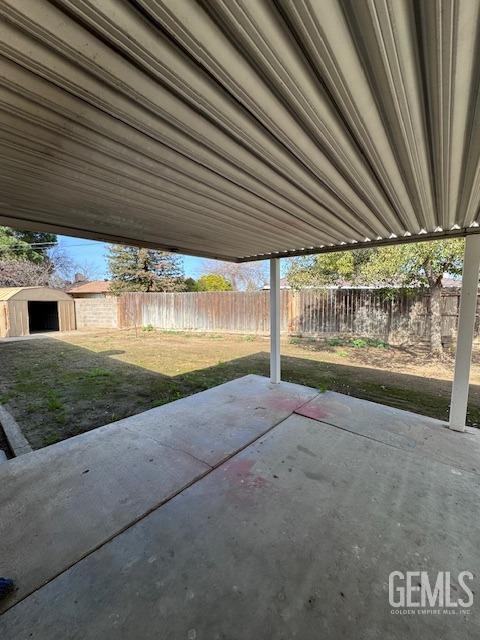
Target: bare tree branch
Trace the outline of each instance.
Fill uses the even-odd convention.
[[[267,272],[266,263],[262,261],[258,261],[249,263],[235,263],[212,260],[205,260],[202,269],[202,274],[217,274],[222,276],[231,283],[233,290],[247,290],[249,291],[261,289],[265,284],[267,280]]]

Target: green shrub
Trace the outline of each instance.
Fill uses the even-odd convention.
[[[355,338],[350,341],[351,346],[353,346],[355,348],[363,348],[368,346],[367,342],[365,339],[359,338]]]
[[[331,347],[344,346],[347,344],[347,341],[341,338],[335,337],[336,338],[331,338],[327,340],[327,345]]]

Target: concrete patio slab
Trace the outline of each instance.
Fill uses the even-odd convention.
[[[320,394],[315,398],[297,409],[296,413],[391,445],[403,449],[413,451],[437,460],[469,471],[480,472],[480,439],[478,429],[468,428],[466,433],[460,434],[449,429],[447,423],[428,417],[330,391]]]
[[[477,571],[480,558],[477,529],[472,520],[480,509],[480,480],[478,475],[443,463],[421,454],[368,438],[294,414],[259,440],[160,507],[7,612],[0,621],[1,637],[42,640],[108,640],[168,638],[194,640],[229,638],[235,640],[300,638],[304,640],[354,638],[359,640],[421,638],[428,640],[479,637],[480,629],[479,603],[475,602],[469,614],[394,615],[388,600],[388,579],[390,571],[427,570],[431,576],[438,571]],[[478,594],[478,575],[473,590]]]
[[[175,494],[216,465],[260,436],[317,393],[313,389],[287,383],[272,386],[267,379],[257,376],[247,376],[215,388],[89,432],[2,464],[0,468],[0,573],[15,579],[19,591],[0,604],[0,612],[11,606]]]
[[[248,375],[234,381],[223,384],[189,398],[170,403],[159,408],[150,410],[120,421],[114,424],[133,430],[141,428],[143,434],[159,441],[166,445],[170,444],[201,459],[208,464],[214,465],[220,462],[302,406],[316,397],[319,393],[316,389],[289,383],[271,384],[268,378],[256,375]]]

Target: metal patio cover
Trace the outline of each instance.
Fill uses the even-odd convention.
[[[235,260],[255,259],[477,232],[480,200],[479,0],[315,0],[203,0],[57,0],[0,0],[0,224],[163,248],[189,254]]]

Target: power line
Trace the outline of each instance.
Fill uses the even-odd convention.
[[[20,246],[27,245],[31,247],[38,246],[54,246],[58,244],[57,242],[47,242],[29,243],[25,241],[19,240],[15,240],[11,242],[9,246],[19,245]]]
[[[59,246],[61,246],[65,248],[76,247],[92,246],[95,245],[106,244],[99,241],[95,241],[93,242],[87,242],[79,244],[60,244],[59,242]]]
[[[35,248],[33,245],[29,245],[26,247],[10,245],[2,246],[0,244],[0,251],[9,252],[23,252],[27,251],[28,248],[33,249],[35,252]],[[43,249],[47,249],[51,247],[47,246],[44,246],[46,247],[38,247],[39,250]]]
[[[26,245],[31,248],[40,248],[61,247],[65,248],[90,246],[102,244],[101,242],[87,242],[83,243],[67,244],[56,242],[33,243],[29,243],[21,241],[16,241],[2,247],[0,244],[0,249],[7,249],[20,250],[27,247],[24,246]]]

